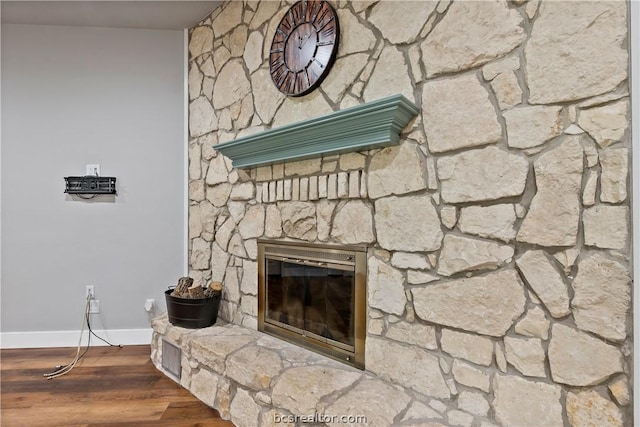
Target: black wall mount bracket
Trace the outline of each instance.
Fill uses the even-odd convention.
[[[96,195],[101,194],[116,194],[116,177],[107,177],[88,175],[86,176],[73,176],[65,177],[65,193],[72,194],[92,194]]]

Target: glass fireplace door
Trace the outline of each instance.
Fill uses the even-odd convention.
[[[366,247],[258,240],[258,330],[333,358],[361,369],[365,368],[366,310]]]
[[[354,314],[355,280],[354,268],[349,266],[304,260],[266,257],[266,295],[265,322],[273,324],[297,333],[349,350],[354,347]]]

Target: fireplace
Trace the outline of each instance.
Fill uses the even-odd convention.
[[[323,354],[364,370],[364,356],[366,328],[366,247],[324,245],[266,241],[260,240],[258,244],[258,330]]]

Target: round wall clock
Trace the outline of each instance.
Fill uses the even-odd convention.
[[[275,86],[283,93],[289,96],[299,96],[307,94],[319,86],[328,73],[335,59],[338,47],[339,35],[339,28],[338,19],[335,11],[331,5],[325,1],[310,1],[302,0],[292,5],[280,22],[276,30],[270,49],[270,73]]]

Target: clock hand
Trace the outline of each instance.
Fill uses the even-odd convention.
[[[307,33],[304,37],[304,39],[301,45],[300,46],[301,49],[306,43],[309,39],[311,35],[311,33]]]

